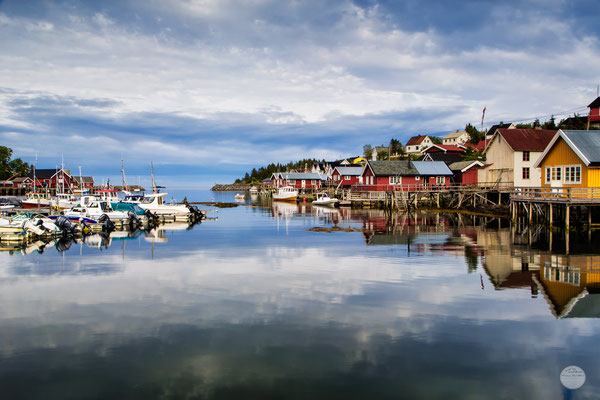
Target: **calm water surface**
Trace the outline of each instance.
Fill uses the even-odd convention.
[[[600,259],[586,243],[600,243],[596,235],[571,237],[573,255],[562,254],[562,236],[553,237],[553,252],[549,252],[549,236],[539,231],[514,234],[500,222],[466,216],[425,214],[388,216],[377,210],[329,210],[285,204],[223,209],[197,226],[170,224],[156,231],[88,238],[85,243],[38,243],[26,249],[0,252],[0,397],[8,399],[125,399],[407,398],[586,399],[599,398]],[[586,372],[585,385],[570,392],[560,384],[560,371],[573,364]],[[233,201],[233,193],[187,192],[188,200]],[[335,227],[343,231],[325,232],[308,229]]]

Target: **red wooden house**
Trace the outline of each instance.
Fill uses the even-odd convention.
[[[600,122],[600,97],[597,97],[593,102],[588,105],[590,109],[589,114],[589,119],[590,123],[596,122]]]
[[[35,187],[53,188],[57,188],[60,190],[65,189],[65,191],[69,190],[73,187],[74,181],[73,183],[74,178],[70,175],[69,170],[61,169],[34,169],[26,177],[31,179],[31,185],[33,185],[33,179],[35,174]]]
[[[361,176],[361,180],[365,190],[374,191],[378,191],[397,190],[401,189],[408,190],[417,188],[440,187],[444,187],[452,184],[452,173],[445,163],[440,161],[369,161],[365,166]]]
[[[344,167],[338,166],[333,170],[332,177],[332,182],[335,187],[348,187],[359,183],[359,179],[363,170],[363,167]]]
[[[291,186],[298,189],[318,189],[322,187],[327,180],[327,176],[316,173],[299,173],[286,172],[282,173],[274,173],[271,180],[273,187],[277,188],[285,186]]]
[[[478,169],[485,165],[480,161],[472,160],[470,161],[461,161],[453,163],[449,165],[450,170],[454,173],[454,183],[460,185],[477,185],[478,181]]]

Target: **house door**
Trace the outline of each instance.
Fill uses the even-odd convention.
[[[306,180],[302,180],[301,183],[302,188],[305,188],[306,186]]]
[[[552,192],[555,193],[560,193],[563,191],[560,189],[554,189],[557,188],[561,188],[563,185],[562,172],[562,167],[553,167],[552,169],[551,182]]]

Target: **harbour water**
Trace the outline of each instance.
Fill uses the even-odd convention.
[[[379,210],[337,210],[285,203],[265,204],[256,201],[254,205],[222,209],[210,219],[192,227],[182,224],[167,225],[157,231],[89,238],[84,242],[44,244],[0,253],[0,397],[8,399],[239,399],[390,398],[591,399],[599,396],[600,356],[600,259],[597,235],[573,234],[569,255],[561,247],[562,237],[557,233],[549,252],[549,235],[542,231],[513,233],[506,222],[464,215],[416,214],[388,215]],[[561,370],[574,365],[586,372],[585,384],[572,391],[561,384]],[[203,191],[187,193],[188,201],[233,201],[234,194]]]

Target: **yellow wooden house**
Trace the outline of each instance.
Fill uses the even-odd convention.
[[[559,130],[550,142],[535,164],[535,168],[541,168],[541,186],[551,188],[600,188],[600,131],[587,131]]]

